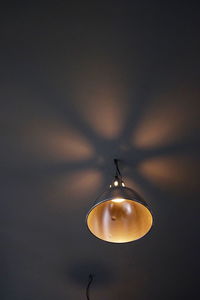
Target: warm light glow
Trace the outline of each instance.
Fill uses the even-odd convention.
[[[118,198],[125,201],[118,203],[114,203],[113,200],[117,200],[115,197],[111,200],[105,201],[100,203],[92,208],[87,217],[87,223],[88,227],[92,234],[101,239],[108,242],[119,243],[124,243],[137,240],[147,234],[152,226],[153,220],[151,213],[146,206],[136,201],[131,200],[124,198]]]
[[[198,110],[193,109],[196,106],[191,104],[196,102],[198,98],[198,93],[194,90],[186,89],[181,86],[180,89],[175,90],[171,90],[171,92],[163,95],[153,101],[141,118],[136,129],[133,133],[132,141],[133,145],[139,148],[152,148],[163,147],[171,144],[179,140],[190,130],[197,128],[199,121]]]
[[[66,196],[67,196],[74,199],[79,198],[77,199],[82,199],[95,196],[95,192],[99,189],[102,183],[102,173],[97,170],[88,168],[88,169],[81,170],[72,172],[67,177],[66,175],[58,176],[58,189],[62,196],[64,200]],[[82,191],[78,194],[77,191]],[[65,204],[66,206],[66,201]]]
[[[113,199],[112,202],[119,203],[123,202],[124,201],[126,200],[122,198],[115,198],[117,199]]]
[[[167,155],[160,157],[156,157],[149,159],[145,160],[140,164],[139,169],[140,173],[148,180],[155,185],[156,185],[165,190],[172,190],[180,193],[185,195],[185,193],[190,193],[195,191],[199,191],[199,175],[198,177],[199,170],[198,166],[197,157],[190,157],[186,155],[182,155]]]
[[[25,141],[26,152],[38,157],[40,159],[45,159],[45,161],[58,162],[79,162],[91,159],[94,155],[94,151],[93,147],[88,140],[79,130],[56,119],[43,118],[42,120],[38,119],[36,123],[32,118],[24,129],[23,135],[29,137]]]
[[[112,188],[105,190],[96,200],[87,215],[86,219],[88,228],[93,235],[102,240],[115,243],[125,243],[136,240],[141,238],[149,232],[153,223],[153,217],[146,203],[138,193],[130,188],[126,187],[122,179],[122,177],[118,167],[118,159],[113,159],[116,167],[116,173],[112,187]]]
[[[73,86],[76,81],[76,85],[72,87],[74,94],[74,104],[81,115],[81,119],[84,119],[96,133],[97,135],[107,139],[114,139],[120,136],[126,123],[126,117],[129,111],[129,104],[126,89],[119,78],[115,78],[118,72],[112,72],[112,76],[109,75],[111,70],[108,73],[107,66],[98,66],[94,67],[96,62],[92,68],[90,63],[83,67],[84,72],[80,75],[76,74],[76,79],[71,81]]]

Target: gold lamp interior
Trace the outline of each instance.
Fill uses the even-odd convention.
[[[88,214],[87,219],[87,223],[88,227],[92,234],[101,239],[108,242],[119,243],[123,243],[133,241],[139,239],[148,233],[148,232],[152,226],[153,220],[151,213],[147,207],[137,201],[126,199],[120,197],[118,198],[114,198],[110,200],[103,201],[94,205]]]

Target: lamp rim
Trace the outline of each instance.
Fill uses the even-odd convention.
[[[105,242],[108,243],[108,242],[114,244],[123,244],[130,243],[134,241],[138,241],[139,240],[151,232],[154,225],[154,215],[152,211],[146,202],[138,195],[140,199],[136,198],[131,199],[123,198],[126,201],[132,201],[138,203],[142,205],[148,210],[151,215],[152,221],[151,227],[149,229],[143,236],[139,237],[139,238],[124,242],[115,242],[107,240],[102,239],[96,236],[90,229],[88,225],[88,218],[92,210],[103,203],[108,202],[113,200],[113,198],[107,198],[98,202],[98,197],[96,200],[94,204],[90,209],[86,215],[85,220],[87,227],[87,228],[92,235],[96,237],[95,238]],[[123,189],[127,189],[135,193],[136,193],[135,191],[127,187],[123,187]],[[120,187],[112,187],[109,189],[117,189]]]

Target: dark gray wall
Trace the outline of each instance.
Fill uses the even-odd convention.
[[[199,257],[198,240],[200,202],[199,197],[199,69],[200,65],[199,12],[197,2],[175,1],[171,4],[167,1],[95,1],[78,3],[67,1],[39,1],[9,1],[1,9],[1,105],[0,109],[1,127],[1,144],[0,155],[1,173],[0,230],[1,234],[0,259],[1,263],[0,298],[6,300],[85,299],[85,290],[89,273],[95,273],[95,280],[91,289],[91,299],[163,300],[194,299],[198,297],[198,261]],[[154,213],[154,228],[148,236],[134,243],[119,245],[105,243],[91,236],[85,227],[85,214],[94,200],[109,183],[114,173],[112,162],[114,156],[123,160],[121,167],[127,184],[142,194],[151,206]]]

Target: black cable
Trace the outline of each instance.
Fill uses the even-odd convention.
[[[86,290],[86,294],[87,300],[90,300],[89,296],[90,286],[93,280],[94,277],[91,273],[89,276],[89,280]]]
[[[118,162],[119,160],[118,159],[114,159],[114,163],[116,167],[116,177],[118,177],[119,175],[120,179],[122,179],[122,177],[121,173],[119,169]]]

